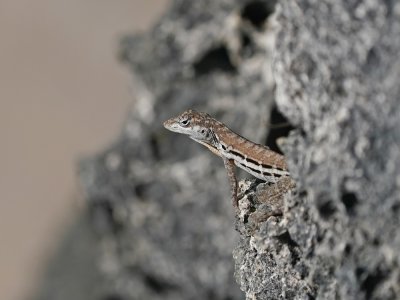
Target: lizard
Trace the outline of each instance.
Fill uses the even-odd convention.
[[[231,189],[231,193],[232,203],[235,209],[238,210],[238,195],[237,197],[238,184],[235,172],[235,166],[239,167],[259,179],[269,182],[276,183],[283,178],[287,180],[290,175],[285,158],[284,156],[273,151],[266,146],[252,142],[229,129],[225,124],[216,120],[206,113],[193,110],[188,110],[175,117],[171,118],[164,122],[164,127],[171,131],[187,135],[193,140],[207,147],[213,153],[222,158],[226,169]]]

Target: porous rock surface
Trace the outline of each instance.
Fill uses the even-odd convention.
[[[101,153],[81,161],[80,175],[86,189],[89,209],[88,217],[96,231],[100,280],[93,280],[94,299],[400,299],[400,199],[400,109],[397,99],[400,92],[400,5],[393,1],[366,0],[362,1],[313,1],[309,0],[255,1],[215,0],[200,1],[176,0],[153,30],[145,34],[127,37],[122,44],[121,58],[132,71],[138,92],[122,133],[115,143]],[[188,138],[165,131],[161,124],[164,120],[189,108],[206,111],[253,141],[261,142],[270,141],[269,126],[276,114],[275,101],[280,111],[295,128],[282,145],[296,187],[279,197],[282,213],[255,222],[249,214],[276,211],[259,198],[269,185],[255,181],[241,183],[241,213],[235,220],[229,197],[229,187],[222,161]]]
[[[393,1],[326,1],[315,3],[311,1],[282,1],[278,21],[280,25],[277,43],[274,71],[277,86],[276,101],[283,112],[298,129],[289,137],[285,149],[289,164],[298,189],[298,196],[288,199],[284,221],[292,241],[297,244],[301,254],[292,267],[300,269],[299,273],[313,290],[313,295],[320,299],[400,299],[400,226],[399,210],[400,162],[400,108],[399,103],[400,87],[398,80],[400,73],[400,39],[396,38],[400,33],[400,4]]]
[[[284,195],[284,210],[282,219],[270,218],[259,227],[258,231],[243,239],[234,252],[237,279],[249,299],[293,298],[302,299],[400,299],[400,238],[399,197],[400,175],[400,110],[398,100],[400,92],[398,81],[400,73],[400,40],[396,38],[400,33],[400,5],[391,1],[280,1],[277,14],[278,30],[273,71],[276,81],[276,100],[279,108],[296,128],[289,136],[284,144],[284,150],[296,187],[295,192]]]

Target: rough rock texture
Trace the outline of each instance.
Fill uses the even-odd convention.
[[[276,100],[280,109],[297,128],[286,141],[284,148],[297,189],[297,193],[286,195],[283,218],[278,222],[272,217],[261,225],[259,231],[242,241],[235,250],[236,276],[249,299],[293,298],[342,299],[400,299],[400,220],[399,216],[400,156],[400,111],[398,99],[400,92],[399,80],[400,76],[400,4],[390,1],[304,1],[280,1],[278,16],[278,32],[273,72],[276,79]]]
[[[400,86],[398,82],[400,75],[400,4],[393,1],[332,1],[317,2],[309,1],[282,1],[279,17],[280,30],[277,39],[276,58],[274,69],[277,87],[276,100],[282,111],[299,130],[290,136],[285,148],[291,170],[300,194],[287,200],[285,222],[290,236],[302,253],[292,268],[302,268],[300,273],[314,290],[314,295],[321,299],[391,299],[400,298],[400,220],[399,216],[400,156],[400,108],[399,104]]]
[[[205,0],[201,1],[177,0],[150,33],[125,38],[120,57],[132,69],[138,93],[122,133],[115,143],[98,155],[82,160],[80,174],[87,192],[90,219],[97,234],[99,280],[91,279],[93,291],[87,299],[387,299],[400,298],[400,198],[400,109],[397,100],[400,90],[400,5],[390,0],[341,1],[281,0],[276,6],[274,1]],[[171,133],[162,128],[162,121],[189,108],[206,111],[249,139],[268,143],[285,133],[271,130],[268,124],[280,118],[273,101],[295,128],[282,145],[294,181],[287,184],[296,188],[276,196],[268,184],[252,181],[241,182],[241,213],[235,220],[229,198],[229,187],[222,161],[186,137]],[[59,289],[53,287],[54,292],[40,299],[76,299],[56,295]],[[276,208],[282,208],[283,214],[276,213]]]

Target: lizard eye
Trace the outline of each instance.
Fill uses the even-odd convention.
[[[184,126],[185,127],[189,125],[190,123],[190,122],[189,118],[185,118],[185,119],[180,120],[180,125]]]

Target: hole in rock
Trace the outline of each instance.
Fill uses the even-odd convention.
[[[358,202],[357,196],[353,193],[351,192],[347,192],[349,193],[344,193],[341,198],[341,200],[345,206],[348,214],[354,214],[354,209]]]
[[[160,151],[159,143],[157,138],[153,133],[150,137],[149,141],[150,147],[153,157],[157,160],[159,160],[161,158]]]
[[[350,254],[352,250],[352,246],[350,244],[346,244],[345,249],[344,247],[344,251],[345,255],[349,255]]]
[[[115,220],[114,215],[114,208],[112,204],[108,200],[104,199],[100,199],[93,202],[90,206],[89,214],[94,227],[101,232],[108,230],[111,230],[115,234],[122,230],[123,226]]]
[[[305,211],[303,215],[303,220],[304,222],[308,222],[310,220],[310,216],[308,212],[309,211]]]
[[[253,56],[256,50],[255,44],[254,43],[250,36],[247,33],[243,32],[242,32],[240,36],[241,36],[241,49],[240,53],[242,57],[247,58],[249,58]]]
[[[299,260],[300,259],[298,251],[296,250],[299,246],[298,245],[291,237],[289,233],[289,232],[286,231],[286,232],[276,237],[281,243],[286,244],[287,244],[292,256],[291,263],[294,267]]]
[[[300,198],[304,198],[308,196],[308,192],[305,190],[303,190],[299,192],[299,196]]]
[[[134,186],[134,191],[136,195],[137,195],[140,200],[142,200],[146,198],[146,194],[149,189],[151,188],[149,183],[139,183]]]
[[[193,64],[194,69],[197,76],[205,75],[216,71],[220,71],[228,73],[235,73],[236,69],[231,60],[227,48],[222,45],[212,49],[205,53],[203,57]]]
[[[253,1],[244,6],[241,12],[241,16],[242,18],[250,21],[256,28],[261,29],[267,18],[274,12],[275,2],[276,1]]]
[[[287,137],[290,131],[294,129],[294,128],[288,121],[284,115],[278,110],[276,106],[274,106],[270,114],[270,123],[268,135],[266,140],[266,144],[270,149],[274,151],[282,154],[281,150],[277,144],[277,140],[282,137]]]
[[[370,72],[374,70],[376,70],[380,63],[379,57],[376,49],[374,48],[372,48],[368,51],[367,56],[366,63],[364,66],[364,68],[366,72]]]
[[[144,277],[144,281],[149,288],[150,288],[157,293],[161,294],[162,293],[168,290],[175,289],[176,287],[172,284],[159,279],[153,276],[149,275],[145,275]]]
[[[400,203],[395,203],[394,205],[393,203],[392,209],[393,213],[397,214],[399,212],[400,208]]]
[[[364,280],[363,280],[361,285],[361,289],[364,290],[366,299],[371,299],[373,293],[376,287],[384,280],[387,275],[387,272],[382,272],[381,270],[377,269],[372,273],[368,274]]]
[[[244,218],[243,223],[246,224],[248,223],[249,215],[245,215]]]
[[[280,242],[288,245],[289,246],[294,247],[298,247],[298,244],[291,238],[290,234],[286,231],[286,232],[278,236],[277,237],[277,238]]]
[[[322,234],[317,234],[316,239],[317,243],[321,243],[324,239],[326,237]]]
[[[315,300],[315,296],[309,293],[307,295],[309,300]]]
[[[360,278],[365,272],[366,271],[365,268],[361,267],[357,267],[359,268],[356,268],[355,273],[357,278],[360,279]]]
[[[336,208],[333,202],[329,200],[327,201],[325,201],[319,205],[318,206],[318,210],[320,214],[323,219],[327,219],[331,217],[336,211]]]
[[[253,43],[250,37],[247,33],[243,32],[241,34],[241,43],[243,48],[251,47],[251,46]]]

